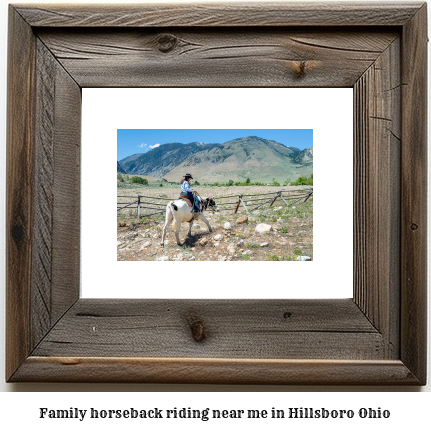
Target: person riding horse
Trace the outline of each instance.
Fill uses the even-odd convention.
[[[193,190],[190,186],[190,182],[189,180],[194,178],[189,174],[185,174],[183,178],[180,182],[181,186],[181,191],[180,198],[182,198],[186,200],[188,199],[192,205],[193,207],[193,213],[198,213],[199,211],[197,204],[198,203],[193,194]]]

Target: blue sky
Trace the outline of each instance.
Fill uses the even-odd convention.
[[[287,146],[297,147],[302,150],[313,146],[313,129],[117,129],[117,160],[120,160],[128,156],[139,153],[144,153],[156,147],[167,143],[178,142],[185,144],[192,142],[223,143],[238,138],[250,136],[257,136],[266,139],[276,141]]]

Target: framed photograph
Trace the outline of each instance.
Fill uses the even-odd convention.
[[[427,193],[427,72],[426,68],[427,22],[426,3],[395,4],[361,3],[294,4],[284,3],[245,3],[162,5],[10,5],[9,15],[7,135],[7,257],[6,378],[8,382],[110,382],[361,385],[426,385]],[[160,273],[157,279],[142,269],[135,281],[147,286],[150,294],[142,298],[104,295],[115,281],[103,277],[91,279],[101,293],[99,297],[82,295],[82,286],[89,281],[85,275],[99,244],[90,252],[84,240],[93,224],[85,222],[81,210],[87,184],[82,178],[86,148],[97,143],[83,140],[86,89],[149,90],[160,97],[167,91],[219,90],[278,91],[281,97],[285,89],[352,89],[352,144],[345,144],[352,155],[349,192],[335,196],[338,200],[352,201],[351,239],[352,297],[306,298],[265,294],[272,284],[289,284],[289,274],[274,276],[259,270],[259,263],[209,261],[213,267],[195,284],[202,286],[215,280],[231,291],[242,281],[238,265],[253,265],[251,278],[260,279],[260,294],[247,297],[193,293],[173,296],[159,294],[166,284],[184,283],[200,262],[139,262]],[[342,269],[335,258],[327,264],[330,270],[323,274],[316,265],[319,240],[313,235],[313,262],[293,263],[312,275],[323,290]],[[165,128],[188,129],[187,111],[167,100],[156,112]],[[113,224],[113,261],[104,260],[104,267],[133,263],[117,261],[116,219]],[[104,185],[96,184],[95,201],[105,213],[116,213],[97,191]],[[337,237],[347,236],[344,229],[334,232],[329,250],[337,249]],[[317,200],[335,188],[316,187],[312,195]],[[270,262],[288,271],[290,262]],[[311,107],[300,111],[306,119]],[[102,115],[109,130],[110,117]],[[222,277],[228,264],[229,277]],[[112,167],[106,166],[107,178]]]

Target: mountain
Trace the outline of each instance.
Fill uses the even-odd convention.
[[[266,182],[275,178],[279,181],[284,181],[288,178],[294,180],[301,176],[309,176],[313,171],[313,155],[312,148],[300,151],[297,147],[288,147],[278,142],[254,136],[250,136],[232,140],[212,148],[205,149],[192,155],[180,163],[164,176],[168,181],[174,181],[182,176],[186,171],[191,173],[195,180],[208,182],[221,181],[225,182],[231,179],[235,181],[245,181],[248,177],[252,182],[257,181]]]
[[[121,166],[117,160],[117,173],[121,173],[124,174],[126,173],[124,169]]]
[[[313,163],[313,148],[309,148],[301,151],[298,151],[292,158],[293,161],[298,164],[306,164]]]
[[[178,143],[173,143],[165,144],[151,150],[146,153],[132,155],[120,160],[120,166],[124,169],[127,174],[140,175],[149,175],[158,177],[162,177],[172,170],[186,159],[196,153],[206,150],[213,149],[220,144],[212,144],[196,142],[186,144]]]

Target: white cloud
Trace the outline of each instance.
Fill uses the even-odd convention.
[[[158,143],[152,146],[150,144],[150,148],[153,149],[158,147],[161,145]]]
[[[145,148],[147,145],[148,144],[142,143],[141,144],[137,146],[140,148]]]

